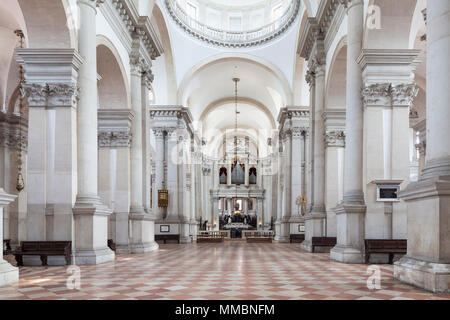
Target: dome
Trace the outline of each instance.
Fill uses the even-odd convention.
[[[172,17],[184,30],[198,38],[215,45],[230,47],[246,47],[260,44],[272,39],[284,32],[292,23],[295,19],[299,11],[300,5],[300,0],[165,0],[166,5]]]

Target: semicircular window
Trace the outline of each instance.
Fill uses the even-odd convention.
[[[171,16],[177,24],[187,32],[199,39],[214,45],[228,47],[246,47],[259,45],[271,40],[285,32],[295,20],[299,13],[301,0],[165,0],[165,4]]]

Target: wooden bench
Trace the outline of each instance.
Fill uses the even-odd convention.
[[[115,252],[116,250],[116,245],[114,241],[115,240],[109,239],[108,242],[108,244],[107,244],[110,249]]]
[[[197,234],[197,243],[219,243],[224,241],[225,235],[223,232],[219,231],[212,231],[204,232],[204,231]]]
[[[70,265],[72,252],[71,247],[71,241],[22,241],[19,250],[13,251],[12,253],[15,257],[18,266],[23,266],[23,256],[40,256],[41,261],[43,266],[47,266],[47,256],[64,256],[66,261],[67,265]]]
[[[173,235],[175,234],[169,235],[170,234],[165,235],[159,234],[161,235],[155,235],[155,241],[163,241],[163,242],[165,245],[167,241],[176,241],[179,245],[180,241],[180,236],[177,234]]]
[[[3,255],[7,255],[11,253],[12,249],[11,248],[11,240],[9,239],[4,239],[3,242],[4,249],[3,251]]]
[[[371,254],[389,254],[389,263],[392,264],[393,260],[394,254],[407,254],[407,240],[401,239],[365,239],[365,261],[368,265],[369,259]]]
[[[291,234],[290,237],[290,243],[300,243],[304,241],[305,239],[305,235],[303,234]]]
[[[247,243],[271,243],[273,238],[273,232],[271,231],[256,231],[254,232],[246,232],[245,236],[246,236]]]
[[[311,246],[312,244],[312,252],[315,252],[315,248],[318,247],[333,247],[336,245],[337,239],[336,237],[312,237]]]

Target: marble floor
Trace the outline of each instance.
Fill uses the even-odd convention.
[[[79,290],[67,288],[67,280],[70,275],[65,267],[20,267],[20,284],[0,288],[0,299],[200,299],[231,300],[286,299],[450,299],[450,295],[435,295],[393,280],[393,267],[389,265],[380,265],[382,277],[380,290],[371,290],[367,288],[367,265],[352,265],[336,263],[329,260],[329,254],[320,253],[312,254],[300,251],[299,244],[248,244],[244,242],[226,242],[222,244],[197,244],[181,245],[173,244],[161,245],[159,250],[151,253],[138,255],[119,255],[114,262],[93,266],[80,266],[81,281]],[[12,257],[8,256],[10,262]]]

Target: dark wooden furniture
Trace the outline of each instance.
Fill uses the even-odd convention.
[[[253,232],[246,232],[245,234],[247,243],[271,243],[273,238],[273,232],[271,231],[257,231]]]
[[[291,234],[290,237],[290,243],[300,243],[304,241],[305,239],[305,235],[303,234]]]
[[[116,250],[116,246],[115,242],[111,239],[109,239],[108,242],[108,246],[111,250],[115,252]]]
[[[165,245],[167,241],[176,241],[179,245],[180,241],[180,236],[177,234],[162,234],[158,235],[155,235],[155,241],[163,241],[163,242]]]
[[[19,250],[13,251],[12,253],[15,257],[18,266],[23,266],[23,255],[34,256],[40,256],[41,261],[43,266],[47,266],[47,256],[64,256],[66,261],[67,265],[70,265],[71,259],[71,241],[22,241]]]
[[[202,232],[198,234],[197,235],[197,243],[219,243],[224,241],[225,236],[223,232],[219,231],[210,231],[206,232]]]
[[[315,252],[315,248],[318,247],[333,247],[336,245],[337,239],[336,237],[312,237],[312,252]]]
[[[369,259],[371,254],[375,253],[382,254],[389,254],[389,263],[392,264],[393,260],[394,254],[407,254],[407,240],[401,239],[365,239],[365,262],[369,264]]]
[[[4,249],[3,251],[3,255],[7,255],[11,253],[12,249],[11,248],[11,240],[9,239],[4,239],[3,242]]]

